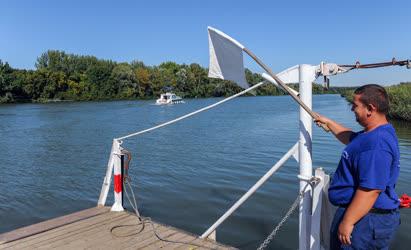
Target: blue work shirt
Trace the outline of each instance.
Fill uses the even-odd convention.
[[[391,124],[386,124],[378,127],[371,131],[367,132],[361,131],[353,134],[350,139],[350,143],[346,147],[343,152],[337,169],[333,176],[329,189],[329,199],[332,204],[338,206],[348,205],[352,200],[358,187],[369,189],[379,190],[383,191],[379,195],[373,207],[383,209],[394,209],[399,207],[399,201],[395,189],[396,182],[398,178],[400,165],[399,160],[400,156],[397,137],[394,129]]]

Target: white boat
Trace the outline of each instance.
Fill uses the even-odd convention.
[[[165,93],[160,95],[160,98],[156,100],[156,104],[158,105],[169,104],[184,103],[184,102],[181,97],[178,96],[173,93],[169,92],[167,92]]]

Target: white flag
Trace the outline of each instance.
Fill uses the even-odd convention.
[[[245,72],[243,64],[243,48],[245,47],[227,35],[222,32],[211,27],[208,28],[210,58],[209,72],[208,76],[212,78],[217,78],[221,79],[230,80],[234,82],[244,89],[248,88],[249,86],[245,78]]]

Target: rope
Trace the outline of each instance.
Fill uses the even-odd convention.
[[[198,247],[200,248],[213,249],[213,248],[202,245],[196,244],[191,242],[179,241],[168,240],[161,237],[158,233],[150,217],[144,217],[140,216],[138,209],[135,195],[133,189],[131,185],[131,179],[128,174],[129,166],[131,159],[131,153],[128,151],[123,149],[122,152],[126,154],[128,159],[125,165],[125,170],[123,181],[126,185],[124,189],[127,199],[137,217],[139,222],[136,224],[121,225],[115,226],[110,229],[111,234],[116,237],[127,237],[131,236],[136,235],[144,231],[146,223],[150,225],[153,233],[158,240],[165,242],[174,243],[188,245]],[[140,229],[136,232],[130,234],[124,235],[120,235],[114,232],[116,229],[126,227],[133,227],[141,225]],[[126,189],[130,189],[131,193],[131,199]]]
[[[215,107],[223,103],[242,95],[264,84],[265,80],[249,88],[229,97],[218,102],[200,109],[167,122],[158,125],[150,128],[133,133],[122,137],[116,138],[118,140],[122,140],[139,135],[146,133],[165,126],[175,123],[179,121],[187,118],[199,113]],[[398,65],[401,66],[406,66],[409,68],[411,68],[410,60],[397,61],[394,57],[391,62],[374,63],[370,64],[363,64],[362,66],[358,60],[355,65],[337,65],[340,67],[349,68],[348,70],[364,68],[374,68],[390,66]]]
[[[147,224],[151,225],[151,229],[155,237],[159,240],[165,242],[195,246],[201,248],[203,248],[214,249],[209,247],[191,242],[185,241],[177,241],[165,239],[161,237],[158,233],[156,228],[150,217],[143,217],[139,214],[137,206],[136,199],[134,194],[133,189],[130,183],[130,179],[128,178],[126,183],[131,192],[132,200],[131,200],[129,194],[128,196],[127,188],[124,189],[127,199],[134,211],[139,221],[139,223],[138,224],[130,225],[122,225],[113,227],[111,230],[114,236],[119,237],[126,237],[139,234],[140,233],[144,230],[146,224]],[[135,233],[127,235],[122,236],[114,234],[113,230],[120,227],[129,226],[139,226],[137,225],[142,225],[142,227]]]
[[[199,113],[215,107],[225,102],[244,94],[260,86],[266,82],[263,81],[251,87],[236,94],[214,104],[210,105],[188,114],[182,116],[175,119],[153,127],[143,130],[118,138],[116,140],[121,140],[146,133],[159,128],[169,125]],[[396,65],[401,66],[407,66],[407,68],[411,68],[411,64],[410,60],[406,60],[398,61],[394,58],[390,62],[386,62],[367,64],[362,64],[358,61],[353,65],[338,65],[339,67],[350,68],[347,70],[358,69],[374,68],[392,66]]]
[[[235,98],[248,92],[266,83],[267,82],[263,81],[249,88],[229,97],[218,102],[200,109],[172,120],[153,127],[134,133],[118,138],[115,139],[120,140],[124,140],[124,139],[143,134],[162,127],[169,125],[184,119],[192,116],[199,113],[215,107],[223,103]]]

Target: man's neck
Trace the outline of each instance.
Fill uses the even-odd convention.
[[[377,116],[372,119],[370,119],[368,123],[364,126],[364,131],[367,132],[371,131],[380,126],[383,125],[387,124],[388,122],[385,115],[379,115],[381,116]]]

